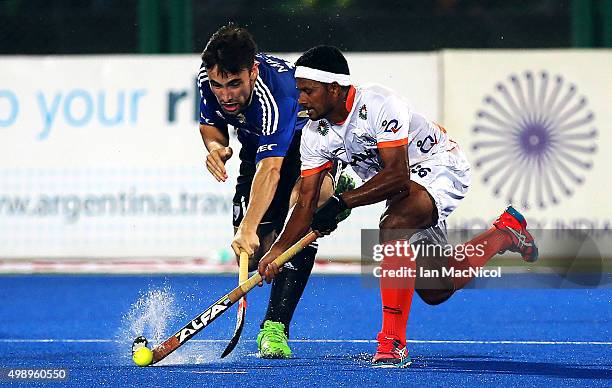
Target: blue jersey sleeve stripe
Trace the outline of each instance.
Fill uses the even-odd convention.
[[[266,84],[262,82],[262,85],[267,94],[271,101],[271,103],[274,109],[274,117],[273,115],[274,121],[272,125],[271,124],[271,129],[269,133],[269,135],[275,133],[278,127],[278,119],[279,113],[277,104],[275,99],[273,95]]]
[[[204,97],[204,93],[203,86],[204,82],[208,81],[208,77],[207,72],[205,67],[202,67],[198,76],[198,88],[200,95],[201,99],[202,98]]]
[[[203,82],[208,80],[208,76],[206,68],[203,65],[200,69],[198,76],[198,85],[201,89]]]
[[[272,108],[270,104],[269,97],[268,99],[261,85],[262,83],[259,77],[256,81],[255,89],[259,98],[262,108],[262,135],[268,135],[272,121]]]
[[[198,88],[200,95],[200,97],[202,97],[204,96],[203,83],[208,81],[208,78],[205,78],[201,80],[198,80]]]
[[[267,86],[259,77],[257,80],[259,83],[260,91],[262,92],[264,100],[269,107],[267,125],[264,129],[264,135],[270,135],[277,131],[278,123],[278,107],[274,98],[272,94]]]
[[[278,128],[279,115],[279,111],[278,106],[274,97],[266,84],[263,85],[268,94],[271,98],[272,103],[274,108],[274,123],[271,130],[270,134],[272,134],[276,132]]]
[[[262,109],[262,133],[264,136],[267,132],[268,122],[268,117],[270,108],[267,101],[264,97],[262,92],[259,87],[256,83],[255,90],[255,91],[259,99]]]
[[[202,77],[204,78],[199,78],[198,81],[198,86],[201,90],[203,87],[204,82],[208,81],[208,77]]]

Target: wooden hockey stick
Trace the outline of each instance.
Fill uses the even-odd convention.
[[[247,303],[246,295],[240,299],[238,306],[237,319],[235,330],[231,339],[221,356],[223,358],[230,354],[236,346],[240,338],[244,326]],[[249,258],[247,252],[241,252],[239,262],[239,285],[246,281],[248,278],[248,274]]]
[[[223,296],[173,335],[152,349],[153,355],[152,365],[162,360],[181,346],[195,335],[201,331],[249,292],[259,283],[262,281],[262,276],[257,272],[237,287]],[[315,240],[318,236],[313,232],[309,232],[306,236],[276,258],[274,261],[279,268],[288,261],[296,254]],[[135,341],[141,338],[146,342],[145,337],[139,337]]]

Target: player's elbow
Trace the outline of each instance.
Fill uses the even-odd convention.
[[[407,195],[409,195],[411,186],[410,179],[408,175],[403,175],[405,176],[402,176],[400,181],[399,184],[400,192],[404,193]]]
[[[408,195],[410,191],[410,178],[408,169],[406,164],[398,161],[394,161],[385,167],[382,173],[384,177],[385,186],[389,189],[389,194],[394,195],[401,193]]]
[[[391,179],[390,180],[391,184],[394,189],[394,194],[405,193],[403,194],[410,195],[410,178],[407,171],[398,170],[400,171],[395,171]]]

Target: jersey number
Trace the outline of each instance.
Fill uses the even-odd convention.
[[[422,167],[420,166],[422,165],[416,165],[415,167],[411,168],[411,173],[416,174],[420,177],[422,178],[426,176],[431,170],[430,168]]]

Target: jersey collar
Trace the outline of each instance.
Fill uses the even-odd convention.
[[[347,117],[343,120],[341,122],[333,123],[336,125],[343,125],[346,121],[350,115],[354,102],[356,91],[355,87],[352,85],[350,85],[348,94],[347,95],[346,103]]]

